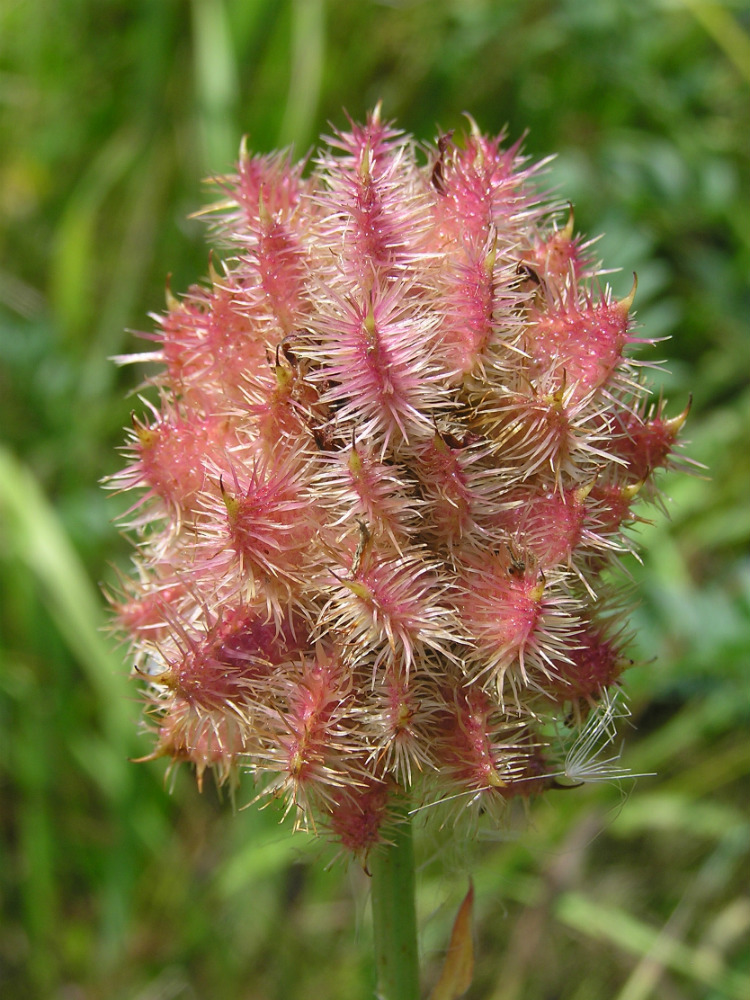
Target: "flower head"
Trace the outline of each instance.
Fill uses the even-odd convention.
[[[133,419],[125,468],[110,485],[138,492],[127,523],[137,540],[134,577],[112,601],[142,678],[158,756],[193,762],[199,778],[211,767],[221,783],[251,774],[260,796],[281,797],[299,825],[328,831],[361,856],[388,833],[390,792],[408,787],[416,809],[448,800],[496,817],[513,797],[529,798],[555,783],[566,750],[554,734],[565,728],[568,743],[613,702],[625,666],[621,599],[603,582],[610,563],[635,547],[628,533],[637,500],[658,498],[653,473],[669,463],[686,413],[668,418],[662,401],[653,407],[633,350],[632,296],[615,301],[575,230],[572,210],[545,204],[534,185],[537,169],[501,137],[484,137],[473,122],[464,141],[445,134],[426,155],[377,111],[329,139],[309,170],[284,156],[252,157],[243,147],[236,175],[219,179],[225,197],[212,211],[224,261],[211,261],[210,283],[169,301],[147,358],[163,365],[151,381],[157,395]]]

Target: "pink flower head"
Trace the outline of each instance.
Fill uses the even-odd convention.
[[[284,156],[254,157],[243,148],[237,174],[219,179],[224,198],[213,211],[224,260],[211,262],[210,282],[169,301],[148,359],[163,363],[144,411],[134,416],[125,467],[111,485],[138,493],[127,524],[137,539],[134,577],[112,601],[144,684],[156,755],[193,763],[200,779],[211,768],[220,782],[251,777],[259,796],[281,797],[299,825],[327,831],[362,857],[388,833],[393,789],[409,790],[414,809],[449,802],[498,817],[513,798],[534,796],[554,784],[562,755],[554,732],[587,725],[587,715],[604,710],[608,734],[625,659],[622,596],[614,591],[608,567],[636,545],[628,534],[637,500],[658,498],[653,473],[670,463],[686,413],[668,419],[663,402],[653,407],[633,350],[632,296],[616,302],[574,229],[572,209],[545,203],[534,184],[539,169],[499,137],[484,136],[472,121],[465,139],[444,135],[426,152],[381,117],[379,108],[364,122],[331,136],[309,168]],[[587,771],[576,750],[575,774]]]

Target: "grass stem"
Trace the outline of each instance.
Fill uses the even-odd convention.
[[[372,878],[372,904],[378,1000],[419,1000],[419,979],[415,898],[415,875],[411,820],[406,811],[401,809],[390,843],[382,845],[370,858]]]

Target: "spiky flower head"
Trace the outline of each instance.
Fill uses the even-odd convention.
[[[576,726],[610,733],[616,687],[626,665],[622,594],[613,593],[607,570],[635,545],[627,533],[637,497],[654,500],[653,474],[667,464],[685,414],[667,419],[662,402],[652,408],[641,370],[633,357],[632,296],[616,301],[575,229],[572,211],[537,194],[538,167],[472,123],[462,141],[445,134],[426,150],[382,120],[379,110],[329,138],[309,169],[285,156],[250,156],[243,146],[236,175],[218,179],[223,199],[211,209],[222,264],[212,257],[209,281],[168,302],[149,353],[122,359],[159,361],[159,373],[148,379],[152,398],[133,419],[127,466],[110,485],[138,493],[127,520],[137,541],[134,577],[113,602],[144,686],[155,756],[193,762],[200,782],[207,767],[233,786],[248,772],[259,796],[281,797],[299,825],[331,832],[347,848],[363,854],[385,834],[393,789],[409,789],[414,808],[449,801],[497,816],[511,799],[539,794],[568,773],[555,733],[574,743]]]

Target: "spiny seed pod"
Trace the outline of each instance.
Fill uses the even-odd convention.
[[[126,520],[137,541],[134,578],[114,600],[119,627],[130,637],[155,739],[152,756],[192,762],[200,780],[208,767],[222,783],[250,773],[260,795],[281,796],[299,825],[327,831],[361,856],[388,833],[392,789],[408,789],[414,809],[446,801],[497,817],[513,798],[536,795],[568,778],[601,775],[595,753],[612,734],[619,678],[626,666],[623,596],[613,593],[605,571],[635,544],[627,534],[637,498],[658,499],[652,475],[669,462],[686,413],[667,419],[662,401],[653,407],[633,350],[632,295],[615,301],[575,230],[572,208],[544,202],[534,186],[538,168],[473,124],[461,142],[444,135],[426,152],[380,117],[379,108],[364,123],[332,136],[309,170],[283,156],[250,156],[243,147],[236,175],[218,179],[224,198],[212,211],[223,262],[210,260],[210,281],[169,302],[149,354],[122,359],[160,361],[162,370],[148,381],[158,400],[133,417],[125,469],[109,485],[139,495]]]

